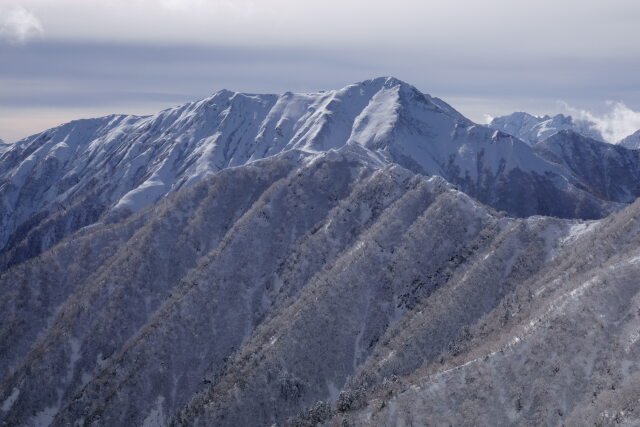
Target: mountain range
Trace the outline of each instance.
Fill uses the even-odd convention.
[[[564,131],[571,131],[591,139],[601,142],[606,142],[605,139],[597,128],[596,123],[588,120],[578,119],[561,114],[553,116],[536,116],[523,112],[516,112],[509,115],[493,118],[487,126],[493,129],[499,130],[519,138],[531,145],[541,142],[559,132]],[[615,142],[615,144],[631,149],[640,149],[640,129],[634,133],[620,140]]]
[[[75,121],[19,141],[0,157],[0,197],[6,212],[12,212],[0,218],[0,265],[9,266],[42,252],[67,235],[102,218],[108,221],[119,219],[152,204],[167,194],[199,181],[225,168],[237,166],[295,149],[311,155],[347,146],[356,147],[378,164],[395,163],[421,174],[442,176],[468,194],[484,203],[518,217],[536,214],[588,219],[600,218],[630,202],[639,194],[636,187],[625,182],[606,183],[619,188],[604,191],[586,174],[579,176],[565,166],[572,160],[544,157],[515,137],[474,124],[441,100],[423,94],[413,87],[394,78],[380,78],[348,86],[340,90],[309,94],[255,95],[221,91],[208,98],[145,117],[116,115],[101,118]],[[609,145],[595,144],[584,162],[600,162]],[[632,175],[638,171],[637,155],[628,154]],[[563,155],[572,156],[571,150],[564,150]]]
[[[595,123],[587,120],[574,119],[573,117],[561,114],[553,116],[546,115],[541,117],[532,115],[524,112],[516,112],[509,115],[493,118],[488,126],[494,129],[499,130],[519,138],[533,146],[560,131],[569,130],[599,141],[604,142],[604,139],[600,132],[595,128]]]
[[[0,153],[0,422],[9,425],[424,425],[566,425],[640,423],[640,286],[640,151],[601,142],[565,127],[534,143],[511,128],[493,129],[473,123],[446,103],[392,77],[382,77],[326,92],[273,95],[244,94],[223,90],[210,97],[149,116],[118,115],[71,122],[19,141]]]

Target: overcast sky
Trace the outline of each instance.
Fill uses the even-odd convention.
[[[621,133],[640,123],[640,73],[640,0],[397,0],[391,1],[327,0],[0,0],[0,137],[10,142],[68,120],[118,112],[144,114],[209,95],[222,88],[253,92],[312,91],[335,88],[380,75],[392,75],[413,84],[422,91],[440,97],[475,121],[517,110],[537,114],[567,111],[620,121]]]

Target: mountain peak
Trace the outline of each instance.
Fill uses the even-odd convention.
[[[378,85],[390,88],[391,87],[400,86],[413,88],[414,86],[395,77],[391,76],[380,76],[374,78],[357,83],[359,85],[364,85],[362,86],[371,85]]]
[[[604,141],[602,136],[598,130],[594,128],[594,123],[585,120],[575,119],[572,116],[563,114],[536,116],[523,112],[518,112],[505,116],[494,118],[488,126],[494,129],[503,131],[519,138],[531,145],[534,145],[562,130],[572,130],[578,133],[600,141]]]

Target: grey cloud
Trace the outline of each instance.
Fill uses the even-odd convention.
[[[4,11],[0,11],[0,38],[12,43],[23,43],[30,39],[40,35],[44,32],[42,24],[38,18],[30,11],[21,6],[16,6]]]
[[[588,59],[575,54],[541,57],[488,55],[478,52],[451,51],[427,45],[414,49],[376,47],[342,48],[302,47],[251,47],[80,42],[42,40],[20,46],[0,44],[0,108],[27,115],[33,109],[68,110],[84,108],[88,111],[131,112],[152,106],[157,109],[204,97],[222,88],[248,92],[312,91],[336,88],[378,75],[393,75],[417,86],[420,90],[441,97],[474,120],[482,121],[484,114],[500,115],[515,110],[528,110],[534,113],[552,113],[560,108],[554,100],[563,99],[578,108],[589,109],[602,104],[603,99],[623,100],[631,109],[640,110],[640,76],[632,70],[640,68],[640,57],[612,58],[607,61]],[[14,130],[5,120],[0,129],[0,137],[22,136],[42,130],[34,127],[24,130],[24,121]]]

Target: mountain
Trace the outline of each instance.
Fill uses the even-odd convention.
[[[78,229],[95,223],[117,221],[152,204],[168,194],[195,183],[226,168],[238,166],[294,149],[311,157],[339,147],[356,146],[380,165],[395,163],[422,174],[442,176],[468,194],[495,208],[519,216],[539,214],[590,219],[603,217],[629,200],[606,199],[586,191],[589,187],[578,181],[571,172],[541,157],[526,144],[511,136],[474,124],[441,100],[421,93],[412,86],[393,78],[379,78],[347,86],[339,90],[308,94],[258,95],[221,91],[208,98],[144,117],[117,115],[71,122],[19,141],[0,156],[0,202],[8,215],[0,216],[0,267],[14,265],[39,254]]]
[[[5,151],[9,149],[10,147],[10,145],[6,143],[1,139],[0,140],[0,154]]]
[[[410,373],[401,368],[404,359],[395,356],[398,348],[408,353],[436,340],[415,344],[413,334],[423,326],[447,319],[441,313],[428,310],[433,304],[426,304],[417,318],[399,322],[397,335],[389,334],[387,347],[360,372],[348,396],[358,396],[357,404],[327,411],[323,415],[330,425],[407,425],[418,420],[427,420],[435,425],[640,425],[640,317],[637,311],[640,270],[640,202],[636,204],[599,222],[576,225],[563,241],[564,248],[540,272],[521,282],[519,289],[506,298],[483,319],[461,333],[456,344]],[[379,382],[379,369],[385,372],[402,371],[397,377],[382,382],[380,386],[362,389],[371,376]]]
[[[517,137],[531,145],[534,145],[560,131],[565,130],[570,130],[583,135],[601,141],[605,141],[599,131],[595,129],[593,122],[584,120],[574,119],[570,116],[559,114],[552,117],[547,115],[540,117],[523,112],[516,112],[509,115],[495,118],[489,123],[489,127]]]
[[[209,98],[144,117],[118,115],[72,122],[20,141],[0,155],[0,220],[4,248],[0,254],[0,425],[36,426],[291,425],[635,425],[640,423],[640,312],[640,200],[640,152],[606,144],[570,131],[560,131],[532,147],[513,136],[472,123],[448,105],[394,78],[377,78],[334,91],[307,94],[257,95],[220,91]]]
[[[640,149],[640,130],[639,130],[634,133],[628,136],[621,140],[618,144],[626,148],[633,149]]]
[[[296,149],[246,165],[227,169],[177,191],[121,221],[84,228],[46,252],[0,274],[0,332],[1,420],[8,425],[249,425],[341,423],[343,418],[356,425],[398,424],[424,418],[485,425],[542,422],[556,424],[562,419],[595,420],[604,413],[632,423],[638,414],[627,409],[640,395],[637,385],[640,349],[637,309],[640,244],[640,201],[603,220],[586,222],[548,217],[511,218],[481,204],[438,177],[427,177],[392,164],[381,167],[353,145],[312,157]]]
[[[565,130],[557,133],[536,145],[534,149],[541,157],[558,164],[571,171],[582,184],[588,187],[588,191],[604,199],[618,200],[628,203],[633,202],[636,198],[635,194],[640,190],[640,151],[628,149],[618,145],[614,145],[594,140],[574,132]]]

